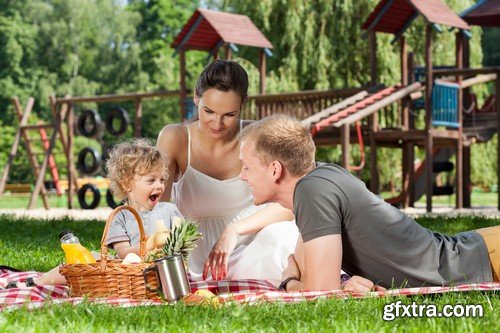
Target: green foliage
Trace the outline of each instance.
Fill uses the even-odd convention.
[[[481,144],[476,144],[471,147],[471,183],[483,187],[488,188],[497,183],[497,151],[498,137],[496,134],[491,141]]]
[[[25,182],[33,181],[33,173],[27,161],[27,157],[23,146],[20,146],[19,152],[17,156],[13,161],[13,164],[10,171],[10,179],[22,179],[26,180]],[[7,163],[11,149],[12,144],[14,140],[16,132],[16,127],[3,125],[0,119],[0,128],[2,128],[2,140],[0,140],[0,165],[2,168],[0,172],[4,173],[3,172],[3,166]]]
[[[481,43],[483,48],[484,55],[483,62],[484,66],[500,66],[500,45],[498,42],[500,39],[500,30],[499,26],[494,28],[484,28],[484,35]]]

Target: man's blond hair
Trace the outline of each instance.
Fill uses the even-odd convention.
[[[280,162],[291,175],[296,176],[301,176],[307,173],[314,167],[315,157],[315,146],[308,129],[303,126],[296,118],[282,114],[277,114],[265,118],[249,125],[242,130],[240,137],[240,141],[250,140],[255,143],[255,148],[263,165],[268,165],[275,160]]]

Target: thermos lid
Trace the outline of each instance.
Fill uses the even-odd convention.
[[[69,229],[64,229],[66,230],[61,231],[59,235],[59,239],[60,239],[67,234],[72,233],[73,233],[73,231]]]
[[[182,256],[181,254],[175,254],[171,255],[168,255],[164,257],[160,258],[154,260],[154,262],[158,262],[164,260],[179,260],[183,257]]]

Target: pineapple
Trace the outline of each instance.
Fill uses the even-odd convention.
[[[195,242],[202,237],[202,234],[198,232],[197,225],[194,221],[187,219],[182,219],[174,219],[172,227],[163,247],[154,250],[148,253],[145,258],[145,262],[152,262],[152,261],[169,255],[178,254],[182,254],[185,264],[190,253],[195,247]]]

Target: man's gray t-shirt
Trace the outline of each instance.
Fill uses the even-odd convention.
[[[343,251],[342,260],[342,269],[353,275],[359,275],[386,287],[415,287],[425,285],[444,285],[493,281],[487,249],[482,237],[474,232],[465,232],[452,236],[443,235],[426,229],[378,196],[369,191],[364,183],[339,166],[332,164],[325,164],[316,168],[298,181],[294,194],[294,210],[296,221],[304,242],[326,235],[341,234]]]
[[[126,210],[121,210],[115,217],[109,230],[106,243],[109,247],[113,243],[127,241],[129,241],[131,246],[139,244],[140,236],[138,225],[136,219],[130,211]],[[175,216],[183,217],[182,216],[174,204],[165,202],[159,202],[151,211],[139,212],[143,225],[146,236],[148,236],[155,232],[156,224],[155,225],[156,220],[163,220],[168,229],[171,229],[172,223],[172,218]]]

